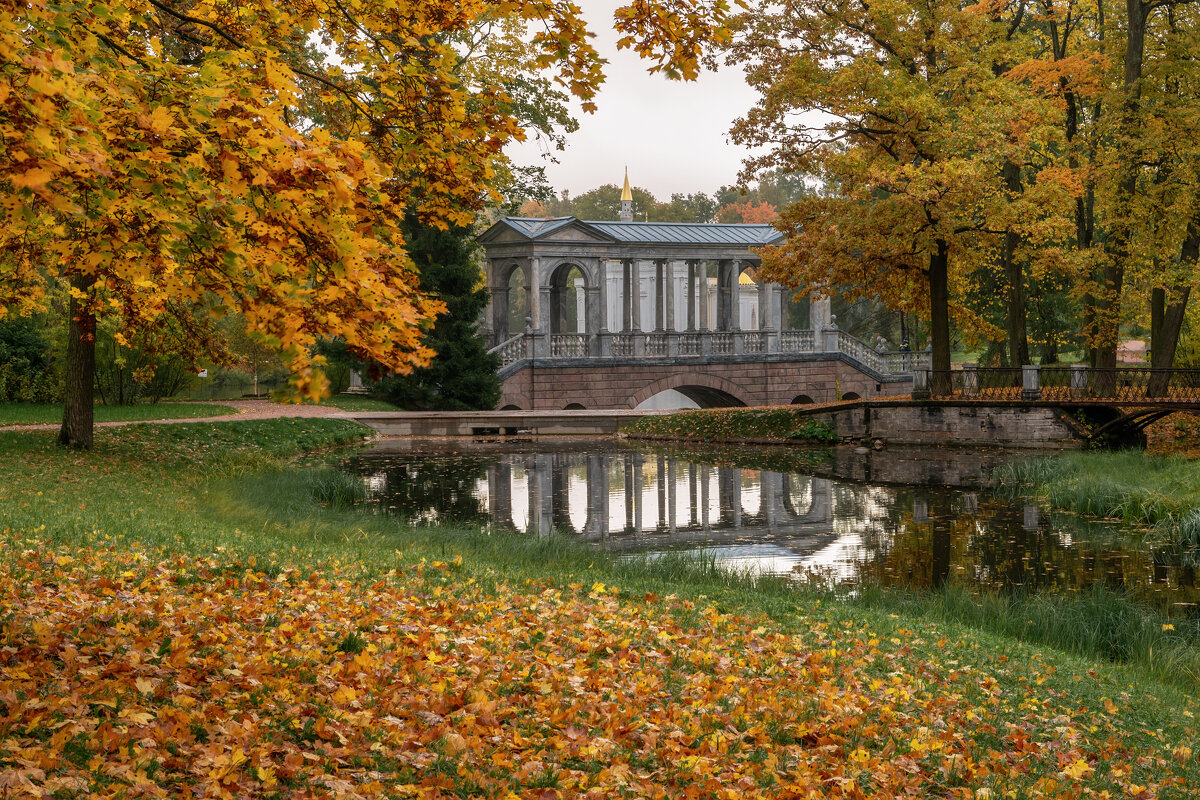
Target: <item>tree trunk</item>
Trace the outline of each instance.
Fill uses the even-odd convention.
[[[948,291],[948,249],[945,241],[938,239],[936,252],[930,255],[929,266],[930,308],[932,359],[932,370],[933,380],[930,387],[934,396],[945,396],[949,394],[950,386],[949,296]]]
[[[1151,367],[1156,370],[1167,370],[1172,368],[1191,290],[1191,281],[1185,276],[1173,286],[1170,294],[1171,302],[1167,305],[1165,289],[1157,288],[1153,290],[1151,356]],[[1200,259],[1200,219],[1194,219],[1189,224],[1186,237],[1181,247],[1180,262],[1192,272]],[[1148,396],[1156,397],[1166,396],[1169,385],[1169,373],[1153,373],[1147,390]]]
[[[1011,230],[1005,233],[1002,255],[1002,264],[1008,285],[1008,338],[1010,367],[1018,367],[1030,363],[1028,341],[1026,315],[1026,301],[1023,269],[1016,257],[1016,250],[1020,242],[1020,237]],[[1011,162],[1006,162],[1003,169],[1003,175],[1006,187],[1015,199],[1022,191],[1019,167]]]
[[[1124,83],[1125,95],[1122,105],[1119,142],[1120,152],[1119,175],[1108,244],[1109,263],[1103,271],[1103,285],[1097,295],[1095,351],[1095,366],[1100,369],[1115,369],[1119,333],[1121,297],[1126,266],[1132,252],[1132,242],[1134,227],[1133,206],[1139,172],[1141,155],[1136,144],[1141,137],[1140,112],[1141,87],[1147,22],[1152,6],[1143,0],[1126,0],[1127,33],[1124,61]]]
[[[95,316],[81,306],[80,301],[72,294],[70,305],[65,372],[65,403],[63,420],[58,439],[60,445],[81,449],[90,449],[93,443],[95,359]],[[91,281],[87,276],[79,275],[72,278],[71,287],[85,293],[91,288]]]

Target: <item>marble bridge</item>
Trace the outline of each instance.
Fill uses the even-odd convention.
[[[538,219],[505,217],[478,238],[485,249],[491,298],[488,336],[501,361],[502,410],[612,409],[794,404],[906,394],[911,391],[913,370],[929,367],[926,354],[884,352],[838,328],[827,298],[817,296],[799,306],[782,286],[758,279],[759,249],[780,242],[781,234],[768,225],[584,221],[573,217]]]

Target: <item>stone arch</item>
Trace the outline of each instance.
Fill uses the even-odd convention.
[[[650,384],[635,393],[630,399],[627,405],[632,408],[649,398],[665,390],[673,389],[683,394],[703,408],[738,406],[749,405],[744,396],[742,388],[724,378],[695,372],[687,372],[665,377]]]
[[[522,410],[520,407],[514,404],[508,404],[503,406],[498,410],[503,411],[518,411]]]
[[[595,284],[585,265],[578,260],[562,259],[547,268],[547,285],[550,291],[549,325],[551,333],[588,333],[588,289]]]
[[[794,405],[803,405],[812,404],[815,402],[813,398],[806,394],[799,394],[792,399],[791,404]]]
[[[493,312],[495,329],[501,339],[524,331],[527,319],[531,314],[531,310],[529,278],[530,270],[529,266],[518,261],[503,262],[494,272],[493,303],[497,305]]]
[[[862,399],[858,393],[852,391],[850,392],[846,392],[841,395],[841,400],[846,401],[853,400],[857,400]]]
[[[585,406],[581,404],[576,402],[572,402],[564,406],[564,410],[585,410]]]

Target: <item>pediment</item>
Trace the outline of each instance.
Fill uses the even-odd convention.
[[[482,244],[488,245],[529,242],[546,243],[612,243],[618,241],[614,237],[574,217],[565,217],[545,219],[505,217],[498,221],[476,239]]]

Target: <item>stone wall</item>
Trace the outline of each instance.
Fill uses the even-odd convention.
[[[880,439],[887,443],[930,445],[989,445],[1036,448],[1074,448],[1082,446],[1083,440],[1058,408],[1023,404],[994,404],[905,401],[892,401],[878,404],[863,403],[828,412],[814,412],[813,418],[830,424],[843,439],[871,441]]]
[[[666,389],[675,389],[697,401],[702,406],[743,404],[748,406],[787,405],[802,394],[817,403],[830,402],[850,394],[865,399],[911,392],[911,380],[886,379],[866,373],[840,357],[759,357],[677,361],[640,359],[632,360],[610,359],[586,363],[547,360],[519,369],[503,380],[500,409],[512,407],[523,410],[554,410],[576,407],[587,409],[628,409]]]

